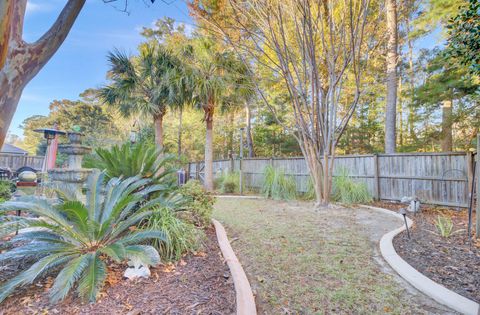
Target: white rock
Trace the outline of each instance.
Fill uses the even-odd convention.
[[[405,196],[401,198],[401,202],[403,203],[407,203],[411,202],[413,198]]]
[[[150,269],[149,271],[149,266],[143,264],[137,260],[132,260],[128,262],[129,267],[125,270],[124,274],[124,278],[125,277],[131,280],[131,279],[140,278],[149,278],[151,274]]]

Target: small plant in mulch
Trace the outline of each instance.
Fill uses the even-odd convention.
[[[456,231],[453,231],[454,225],[452,219],[450,218],[451,217],[438,215],[436,220],[435,225],[440,236],[444,238],[448,238],[452,235],[463,231],[465,230],[462,229]]]

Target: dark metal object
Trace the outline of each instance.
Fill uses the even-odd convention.
[[[186,182],[186,173],[184,169],[182,168],[177,171],[177,183],[179,186],[183,186]]]
[[[16,216],[20,217],[21,215],[21,210],[16,210]],[[18,235],[18,223],[17,223],[15,235]]]
[[[399,213],[403,215],[405,225],[407,232],[408,239],[412,239],[411,238],[408,225],[407,222],[406,215],[407,213],[406,208],[401,208],[399,212]]]
[[[474,199],[475,187],[476,167],[476,161],[474,161],[473,164],[472,187],[471,185],[468,213],[468,224],[467,235],[469,244],[471,245],[471,238],[472,220],[472,216]]]
[[[55,138],[56,135],[66,135],[66,132],[55,129],[49,128],[42,128],[38,129],[33,130],[36,132],[43,133],[45,139],[47,139],[47,142]]]

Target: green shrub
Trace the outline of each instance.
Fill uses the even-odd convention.
[[[215,202],[215,197],[205,190],[200,182],[196,180],[190,180],[184,185],[179,189],[179,193],[186,199],[183,205],[183,209],[187,211],[188,219],[186,215],[185,218],[189,220],[189,221],[197,226],[206,226],[210,224],[213,209],[213,205]]]
[[[278,169],[269,165],[264,168],[264,176],[263,181],[262,192],[266,198],[271,198],[277,200],[290,200],[295,199],[297,194],[296,189],[296,182],[294,178],[286,175],[282,169]]]
[[[221,173],[221,174],[216,180],[216,186],[220,191],[222,193],[239,193],[240,191],[239,186],[240,188],[240,172],[238,171],[232,172],[228,171],[225,171]]]
[[[155,182],[159,182],[173,184],[176,180],[175,174],[176,170],[170,166],[175,160],[174,156],[168,155],[163,155],[157,150],[155,146],[140,142],[135,144],[126,143],[120,146],[114,145],[110,149],[98,148],[95,151],[96,154],[88,157],[84,162],[84,166],[88,168],[96,168],[104,171],[107,179],[118,177],[125,177],[140,176],[143,178],[152,178]]]
[[[10,199],[12,195],[12,183],[9,181],[2,181],[4,180],[0,181],[0,200],[3,199],[4,201]]]
[[[190,223],[185,222],[175,215],[174,211],[165,207],[157,207],[154,211],[153,215],[144,221],[141,225],[141,227],[147,230],[162,230],[165,234],[165,240],[159,239],[152,239],[151,244],[157,249],[163,261],[177,261],[186,253],[196,250],[198,246],[199,231]]]
[[[107,275],[106,258],[119,262],[129,259],[135,259],[147,265],[157,265],[160,261],[159,255],[154,247],[141,244],[150,239],[165,239],[165,233],[159,229],[143,230],[131,230],[130,228],[152,215],[154,206],[165,203],[162,197],[146,202],[141,188],[149,184],[151,180],[134,177],[121,180],[114,178],[104,184],[104,174],[95,173],[89,178],[86,202],[74,199],[68,199],[67,193],[59,192],[63,201],[53,205],[39,198],[29,197],[22,200],[6,202],[0,205],[0,214],[5,214],[0,223],[0,232],[10,233],[16,226],[42,228],[18,234],[10,242],[15,245],[10,250],[0,254],[0,264],[7,261],[26,261],[30,258],[34,258],[34,263],[27,269],[0,285],[0,303],[18,287],[31,284],[48,271],[55,272],[57,277],[49,291],[52,302],[63,300],[74,286],[80,296],[94,303]],[[20,210],[37,215],[39,218],[21,217],[7,214],[7,211]],[[154,185],[147,188],[151,190],[159,190],[161,185]]]
[[[339,168],[339,174],[333,178],[332,185],[332,199],[335,201],[347,204],[366,203],[372,201],[372,197],[370,193],[366,184],[364,183],[354,181],[348,174],[348,170],[344,168]]]

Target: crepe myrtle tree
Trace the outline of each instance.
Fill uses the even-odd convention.
[[[26,12],[27,0],[1,0],[0,5],[0,148],[3,144],[9,127],[24,88],[28,83],[43,67],[55,53],[64,41],[87,0],[68,0],[60,14],[50,28],[36,41],[28,44],[23,38],[23,25]],[[125,9],[128,4],[128,0],[103,0],[104,3],[110,3],[124,1]],[[150,0],[153,4],[156,0]]]
[[[205,23],[217,32],[221,32],[229,43],[234,47],[240,56],[245,55],[256,62],[256,66],[268,72],[269,76],[265,80],[276,78],[282,83],[289,96],[290,108],[294,117],[294,135],[306,160],[315,190],[317,206],[329,204],[336,147],[351,118],[360,99],[363,85],[362,74],[366,67],[368,56],[377,44],[374,39],[378,36],[378,28],[379,8],[372,5],[370,0],[321,1],[305,0],[266,1],[262,0],[238,1],[230,0],[228,4],[234,18],[230,24],[208,16],[203,19]],[[257,91],[275,116],[275,108],[270,105],[260,84],[257,84]],[[230,35],[232,27],[243,35],[240,41]],[[203,6],[208,6],[207,2],[202,2]]]

